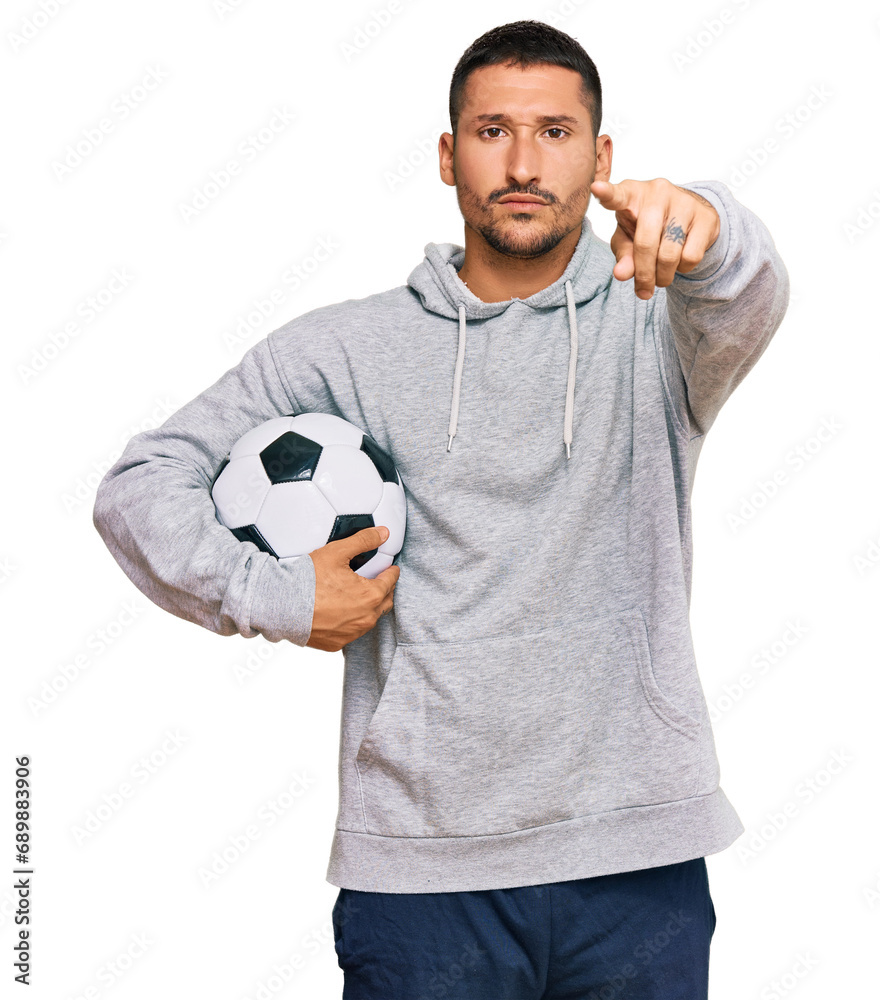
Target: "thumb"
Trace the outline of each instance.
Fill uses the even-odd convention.
[[[613,275],[619,280],[626,281],[634,276],[633,241],[619,224],[610,242],[611,248],[617,258],[617,262],[612,271]]]
[[[621,184],[616,184],[606,181],[595,180],[592,184],[590,190],[603,207],[609,210],[618,210],[623,209],[626,205],[626,196]]]
[[[341,562],[347,563],[353,556],[379,547],[389,536],[389,530],[386,526],[367,527],[345,538],[337,540],[331,544],[338,547],[338,554]]]

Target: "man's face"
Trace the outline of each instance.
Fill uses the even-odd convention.
[[[581,226],[590,199],[590,186],[597,177],[596,145],[592,138],[590,115],[581,98],[581,76],[576,71],[547,63],[525,68],[499,65],[479,67],[468,78],[453,151],[450,132],[441,137],[441,175],[448,184],[456,184],[459,205],[466,225],[476,232],[495,250],[510,257],[533,258],[551,251],[566,235]],[[530,205],[504,203],[500,200],[519,193],[539,197],[545,204]],[[600,137],[603,151],[610,173],[610,138]]]

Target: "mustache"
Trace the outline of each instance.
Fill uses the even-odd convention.
[[[500,191],[490,196],[489,201],[497,201],[502,198],[519,195],[524,196],[537,198],[541,199],[549,204],[556,201],[555,197],[548,193],[532,190],[519,191],[519,190]]]

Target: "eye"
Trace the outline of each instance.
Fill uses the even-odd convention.
[[[556,125],[545,130],[545,134],[553,132],[560,133],[556,136],[552,136],[553,139],[560,139],[564,137],[568,134],[566,130]],[[499,133],[503,131],[499,126],[490,126],[483,129],[479,134],[484,135],[489,132],[494,132]],[[497,138],[497,136],[494,135],[486,137],[492,139]]]

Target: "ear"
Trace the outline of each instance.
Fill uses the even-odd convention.
[[[438,141],[439,166],[441,179],[449,186],[455,186],[454,161],[453,155],[454,149],[454,139],[451,133],[445,131],[440,137]]]
[[[612,164],[613,144],[610,136],[606,135],[599,135],[596,140],[596,172],[594,180],[601,181],[610,181],[611,168]]]

